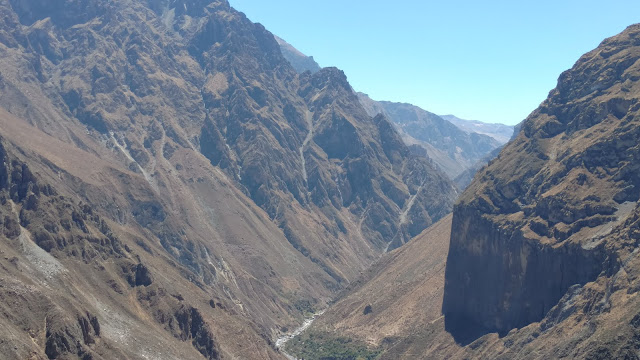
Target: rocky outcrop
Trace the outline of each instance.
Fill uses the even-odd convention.
[[[77,358],[85,360],[96,359],[95,354],[87,346],[93,344],[100,335],[100,325],[97,318],[90,314],[84,316],[78,316],[78,320],[77,324],[70,324],[66,325],[59,323],[60,319],[56,319],[47,321],[46,337],[45,348],[44,352],[49,359],[57,359],[67,355],[77,356]]]
[[[443,305],[447,327],[461,342],[470,341],[487,332],[497,332],[503,335],[514,329],[542,320],[558,303],[572,286],[582,286],[601,277],[612,277],[619,270],[621,255],[628,244],[617,235],[615,229],[628,220],[639,199],[638,178],[629,174],[636,173],[640,159],[638,151],[639,130],[638,119],[640,87],[637,83],[640,27],[632,26],[620,35],[605,41],[595,50],[583,56],[572,69],[562,74],[557,87],[543,104],[526,119],[518,136],[502,150],[499,156],[478,174],[454,209],[450,251],[447,264],[445,294]]]
[[[203,319],[202,315],[200,313],[196,308],[191,307],[189,308],[182,308],[175,313],[175,319],[177,320],[180,330],[179,337],[183,340],[191,340],[193,345],[206,359],[213,360],[220,358],[219,349],[213,338],[213,335]]]
[[[148,268],[142,264],[138,264],[136,265],[130,266],[125,269],[127,281],[131,287],[146,286],[144,287],[151,285],[153,281],[152,280],[150,272]]]

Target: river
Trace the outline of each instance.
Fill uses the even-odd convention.
[[[317,317],[321,316],[327,310],[323,310],[316,313],[311,317],[306,319],[301,326],[297,328],[293,331],[286,334],[277,339],[275,343],[275,347],[290,360],[298,360],[297,358],[287,353],[284,349],[287,342],[298,336],[308,328],[310,327]]]

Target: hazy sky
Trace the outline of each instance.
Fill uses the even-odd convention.
[[[454,114],[462,118],[514,124],[522,120],[545,99],[561,72],[571,67],[582,54],[593,49],[605,38],[617,34],[629,25],[640,21],[640,0],[616,0],[458,1],[397,0],[393,1],[335,0],[312,1],[296,0],[230,0],[232,6],[246,14],[252,21],[261,23],[269,30],[287,41],[307,55],[312,55],[321,66],[335,66],[345,71],[354,89],[367,93],[375,100],[409,102],[439,114]]]

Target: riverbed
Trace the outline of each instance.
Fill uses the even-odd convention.
[[[297,358],[287,353],[284,349],[287,342],[298,336],[308,328],[309,328],[316,319],[323,314],[327,310],[323,310],[316,313],[311,317],[307,318],[300,327],[296,328],[295,330],[284,335],[278,338],[275,343],[275,347],[290,360],[298,360]]]

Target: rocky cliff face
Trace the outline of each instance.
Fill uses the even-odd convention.
[[[0,0],[0,128],[9,157],[39,179],[54,190],[48,194],[27,185],[17,192],[16,211],[37,228],[27,229],[46,259],[79,276],[61,279],[56,288],[63,289],[73,308],[61,300],[43,303],[31,298],[28,326],[11,316],[1,318],[7,329],[19,329],[20,349],[4,349],[10,357],[47,356],[45,344],[30,342],[30,332],[39,337],[42,324],[53,316],[47,309],[56,308],[65,320],[50,333],[75,335],[53,339],[56,357],[93,350],[95,358],[115,348],[129,358],[183,353],[193,357],[278,358],[269,341],[301,320],[305,313],[325,306],[332,295],[389,248],[397,247],[451,210],[456,187],[427,162],[412,155],[385,117],[369,118],[341,71],[333,69],[299,75],[284,58],[274,36],[222,1],[83,1]],[[37,265],[22,245],[15,241],[2,244],[8,255],[2,265],[9,270],[13,263]],[[48,278],[34,273],[22,278],[19,267],[11,274],[13,282],[32,284],[46,298],[54,299]],[[64,221],[27,212],[38,204],[46,204],[49,214],[64,208]],[[99,337],[92,323],[94,316],[101,325],[99,344],[111,344],[103,351],[88,339]],[[7,238],[20,236],[9,216]],[[113,234],[117,235],[124,252],[114,249]],[[22,288],[5,296],[19,300]],[[67,201],[49,196],[62,193]],[[16,310],[11,304],[5,314]]]
[[[359,92],[358,97],[366,110],[372,117],[376,114],[385,114],[394,124],[407,144],[421,147],[426,151],[426,155],[443,171],[453,180],[472,167],[485,156],[500,146],[499,142],[490,136],[477,132],[464,131],[448,121],[436,115],[411,104],[382,101],[374,101],[365,94]]]
[[[557,87],[542,105],[528,117],[516,139],[507,145],[495,161],[480,172],[455,207],[447,269],[443,308],[448,329],[462,341],[474,339],[487,332],[505,333],[543,319],[573,285],[582,286],[601,277],[611,279],[623,266],[622,254],[634,250],[624,238],[634,232],[624,223],[632,220],[638,205],[638,137],[640,133],[638,118],[639,79],[640,27],[632,26],[619,36],[606,40],[595,50],[582,57],[572,69],[562,74]]]

